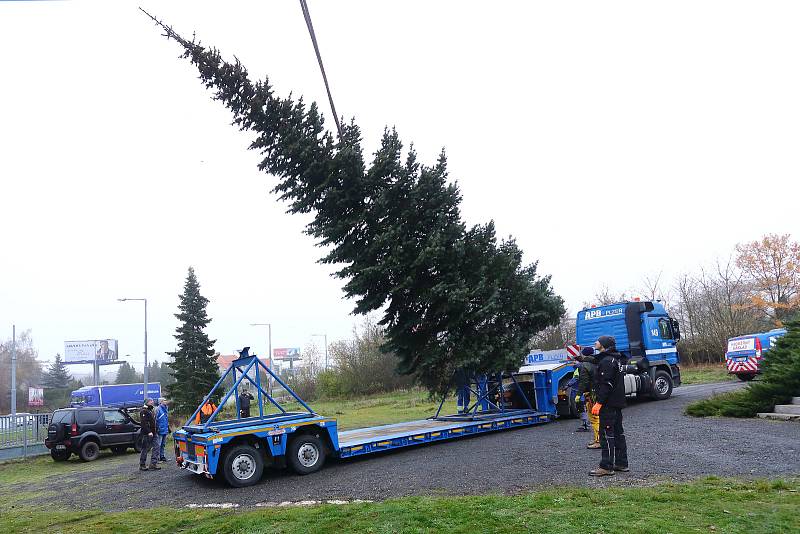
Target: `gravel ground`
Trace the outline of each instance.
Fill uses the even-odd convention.
[[[133,455],[100,459],[95,470],[71,477],[59,477],[59,487],[70,490],[57,495],[58,505],[63,508],[119,510],[149,506],[179,506],[230,503],[244,507],[264,503],[311,500],[377,500],[410,495],[456,495],[517,492],[556,485],[576,485],[589,487],[650,485],[667,480],[683,480],[705,475],[756,477],[796,476],[800,474],[800,423],[722,418],[697,419],[683,415],[684,406],[693,400],[742,386],[739,382],[679,387],[670,400],[632,402],[624,412],[631,472],[595,480],[586,473],[599,462],[600,450],[586,450],[587,433],[575,433],[576,420],[565,420],[536,427],[500,432],[357,459],[329,461],[320,472],[302,477],[286,471],[268,470],[259,485],[238,490],[182,471],[169,462],[161,472],[137,472],[138,458]],[[40,483],[20,485],[19,490],[32,494],[54,490],[52,477]],[[31,506],[53,505],[53,494],[18,503]]]

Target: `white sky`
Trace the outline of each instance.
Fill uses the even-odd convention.
[[[800,134],[799,2],[626,2],[310,2],[310,8],[338,111],[362,125],[368,154],[374,150],[385,125],[396,125],[406,143],[413,141],[423,159],[430,163],[443,145],[448,151],[451,174],[463,190],[463,215],[470,224],[495,219],[500,236],[513,235],[574,311],[604,285],[619,292],[638,285],[643,276],[663,271],[665,279],[728,254],[736,243],[770,232],[800,234],[797,206]],[[330,341],[347,337],[356,319],[329,269],[314,262],[323,254],[301,230],[308,219],[289,215],[269,191],[276,181],[255,169],[260,155],[245,150],[252,136],[232,128],[229,113],[198,83],[195,70],[136,7],[141,5],[185,34],[240,58],[254,78],[269,75],[280,94],[306,95],[331,116],[298,2],[175,2],[144,0],[137,2],[0,2],[0,225],[4,241],[0,261],[0,337],[10,337],[12,324],[31,330],[42,360],[62,351],[64,339],[119,338],[121,353],[142,361],[142,303],[117,303],[118,296],[149,299],[149,359],[174,349],[175,310],[188,265],[195,266],[213,321],[208,329],[223,354],[248,344],[265,353],[266,330],[248,326],[252,321],[273,323],[273,347],[304,347],[316,333],[327,333]]]

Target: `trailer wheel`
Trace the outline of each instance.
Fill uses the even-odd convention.
[[[326,455],[324,446],[319,438],[312,435],[301,434],[290,442],[287,452],[288,461],[293,471],[301,475],[309,474],[318,471],[324,463]]]
[[[651,395],[654,400],[665,400],[671,396],[673,385],[672,377],[666,371],[660,370],[655,373],[655,377],[653,382]]]
[[[239,445],[232,448],[226,452],[224,460],[224,476],[229,485],[236,487],[244,487],[254,485],[260,480],[263,473],[264,463],[261,453],[256,449],[249,445]]]
[[[94,441],[86,441],[81,447],[79,452],[79,456],[82,461],[87,462],[94,461],[99,457],[100,451],[99,445]]]
[[[737,378],[741,381],[750,381],[754,379],[755,378],[755,374],[736,374]]]

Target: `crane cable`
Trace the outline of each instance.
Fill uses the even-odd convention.
[[[338,133],[340,141],[342,138],[342,129],[339,118],[336,111],[328,81],[323,64],[319,48],[308,8],[306,0],[300,0],[300,3],[309,33],[316,55],[324,83]]]

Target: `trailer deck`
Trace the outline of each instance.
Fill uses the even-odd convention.
[[[492,417],[484,417],[471,420],[456,420],[428,419],[357,429],[338,433],[339,449],[339,456],[344,458],[438,441],[459,438],[475,434],[518,427],[530,426],[548,422],[553,418],[552,414],[527,410],[512,415],[498,414]]]

